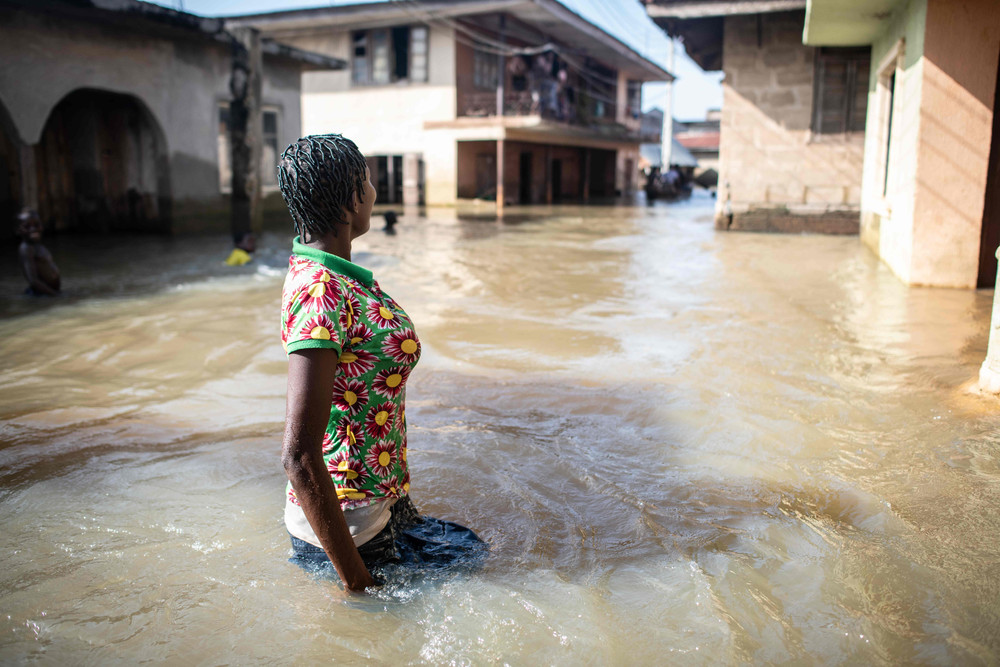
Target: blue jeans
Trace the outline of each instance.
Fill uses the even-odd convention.
[[[470,529],[455,523],[420,515],[407,495],[398,500],[392,508],[390,521],[375,537],[357,548],[368,570],[392,563],[418,567],[445,568],[455,566],[475,566],[481,563],[488,550],[487,545]],[[290,535],[293,553],[290,561],[310,570],[333,567],[323,549]]]

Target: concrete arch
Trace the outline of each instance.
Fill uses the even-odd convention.
[[[35,153],[38,170],[38,207],[42,218],[51,229],[94,232],[126,231],[135,232],[164,232],[170,230],[171,189],[169,149],[163,128],[143,100],[134,95],[96,88],[78,88],[64,95],[52,108],[42,128]]]

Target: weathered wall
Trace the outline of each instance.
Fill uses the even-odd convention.
[[[863,183],[861,239],[905,282],[909,282],[912,252],[918,137],[920,122],[919,110],[923,77],[923,44],[927,0],[912,0],[892,18],[887,28],[872,46],[872,67],[867,118]],[[903,61],[896,75],[889,152],[891,162],[886,185],[883,143],[885,139],[885,120],[888,116],[887,101],[878,94],[879,67],[902,38],[904,42]]]
[[[429,36],[428,83],[396,83],[385,85],[352,86],[350,71],[306,73],[303,78],[302,123],[304,134],[337,132],[351,138],[364,153],[394,155],[409,153],[422,154],[425,164],[425,198],[428,205],[454,203],[456,199],[456,161],[454,140],[447,145],[443,137],[424,131],[424,122],[455,119],[455,41],[451,28],[432,27]],[[351,61],[349,32],[330,32],[308,36],[283,36],[281,40],[298,47]]]
[[[0,96],[24,142],[36,144],[53,107],[70,92],[84,87],[132,95],[140,100],[163,130],[169,152],[174,231],[228,228],[228,207],[219,191],[217,105],[229,99],[230,54],[228,46],[201,37],[163,36],[87,20],[72,20],[57,15],[2,9],[0,18]],[[300,77],[298,65],[265,58],[262,103],[279,108],[279,143],[285,144],[300,136]]]
[[[863,239],[906,284],[975,288],[978,273],[979,249],[989,154],[992,137],[993,104],[1000,47],[1000,21],[996,20],[997,5],[992,0],[911,0],[894,19],[873,46],[873,68],[901,39],[905,39],[904,75],[897,75],[886,195],[882,196],[884,162],[880,160],[879,134],[871,131],[866,149]],[[880,119],[874,84],[869,113],[869,128]]]
[[[811,131],[815,50],[802,44],[803,12],[784,12],[760,16],[759,45],[757,16],[734,16],[725,18],[723,45],[724,80],[719,163],[720,180],[716,219],[720,227],[758,231],[812,231],[828,233],[856,233],[858,226],[864,135],[814,135]]]

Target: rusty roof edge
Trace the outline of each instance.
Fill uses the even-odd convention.
[[[337,70],[346,69],[347,64],[345,60],[305,50],[275,41],[269,38],[262,38],[261,43],[262,51],[266,54],[291,59],[310,66],[310,69]]]
[[[676,79],[673,73],[637,51],[604,28],[593,23],[558,0],[532,0],[555,16],[572,21],[580,32],[598,38],[621,55],[627,57],[657,76],[657,78],[648,80],[672,81]]]

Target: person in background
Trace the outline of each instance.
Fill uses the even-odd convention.
[[[55,296],[61,293],[61,276],[50,252],[41,242],[42,232],[42,224],[37,212],[29,208],[24,208],[18,216],[18,234],[22,240],[19,247],[19,255],[22,271],[28,283],[25,293],[32,296]]]
[[[398,216],[394,211],[390,210],[384,213],[383,216],[385,221],[384,232],[388,235],[396,235],[395,225],[398,223]]]
[[[256,249],[256,236],[251,232],[243,232],[234,236],[234,242],[235,246],[228,258],[224,262],[231,266],[240,266],[252,261],[252,255]]]

